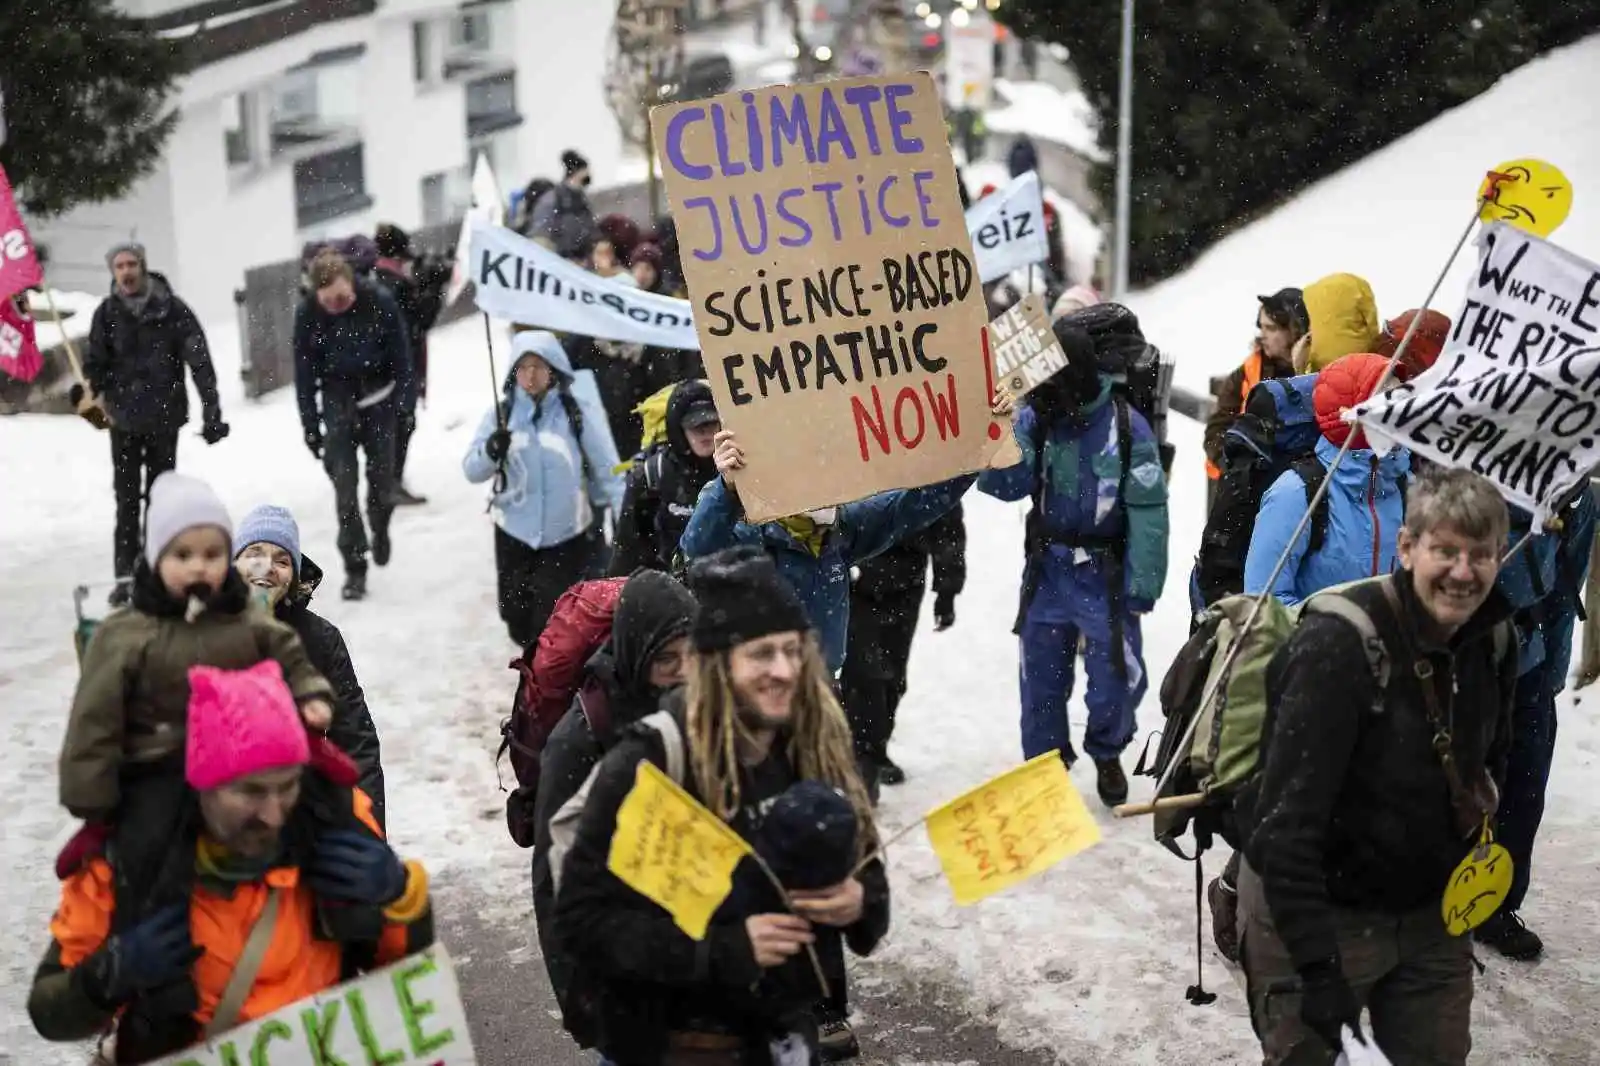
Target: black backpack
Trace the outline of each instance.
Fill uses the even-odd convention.
[[[1143,416],[1157,439],[1164,473],[1169,476],[1175,449],[1167,442],[1167,422],[1173,366],[1156,347],[1145,339],[1135,314],[1125,306],[1115,303],[1100,303],[1070,313],[1062,319],[1084,330],[1093,339],[1099,371],[1113,381],[1116,389],[1132,408]]]

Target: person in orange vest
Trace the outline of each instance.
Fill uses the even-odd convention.
[[[150,1062],[335,986],[356,973],[387,964],[433,943],[427,873],[418,862],[403,862],[383,840],[367,796],[354,786],[355,767],[318,737],[309,737],[278,663],[268,660],[242,671],[195,666],[190,673],[185,766],[192,803],[175,830],[192,842],[194,887],[189,898],[123,929],[114,927],[116,856],[98,848],[58,862],[62,898],[50,925],[52,940],[35,974],[28,1001],[29,1016],[41,1037],[53,1041],[83,1041],[115,1029],[114,1047],[102,1046],[98,1062],[122,1066]],[[199,1009],[171,1014],[141,1009],[151,993],[185,978],[193,981]]]
[[[1223,383],[1215,395],[1216,405],[1206,424],[1204,439],[1207,475],[1213,482],[1220,477],[1223,458],[1223,437],[1241,412],[1251,390],[1263,380],[1294,376],[1292,357],[1294,346],[1307,334],[1308,318],[1302,291],[1296,288],[1284,288],[1273,294],[1258,297],[1257,336],[1251,352],[1243,362]]]

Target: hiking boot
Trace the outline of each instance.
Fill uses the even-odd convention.
[[[1475,930],[1474,934],[1477,941],[1493,948],[1506,957],[1516,961],[1534,961],[1542,955],[1544,945],[1540,937],[1527,927],[1519,915],[1512,910],[1495,914]]]
[[[880,784],[887,786],[896,786],[906,783],[906,774],[899,766],[886,756],[882,756],[878,763],[878,772],[877,777]]]
[[[365,598],[367,589],[366,572],[362,570],[348,573],[342,588],[342,598],[347,601],[358,601]]]
[[[1217,949],[1228,962],[1240,964],[1240,942],[1238,933],[1237,894],[1235,887],[1228,884],[1221,876],[1212,880],[1207,887],[1207,899],[1212,917],[1213,936]]]
[[[374,564],[380,567],[386,566],[390,560],[392,552],[392,546],[388,530],[384,529],[380,531],[374,531],[371,544],[371,557]]]
[[[1118,758],[1094,760],[1097,771],[1097,789],[1102,802],[1108,807],[1114,807],[1126,802],[1129,791],[1129,783]]]
[[[859,1042],[847,1018],[834,1010],[819,1010],[817,1018],[821,1061],[830,1063],[850,1060],[860,1057]]]
[[[414,493],[403,485],[395,487],[393,494],[393,502],[395,506],[417,506],[425,504],[429,501],[427,497]]]

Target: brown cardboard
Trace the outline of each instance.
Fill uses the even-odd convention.
[[[921,72],[767,88],[652,109],[652,126],[682,251],[682,260],[707,374],[724,426],[736,433],[748,463],[736,479],[744,511],[751,521],[764,521],[897,488],[925,485],[989,466],[994,454],[1012,440],[1007,423],[991,417],[992,376],[981,342],[987,315],[957,187],[937,90],[929,75]],[[914,257],[915,287],[905,282],[907,256]],[[881,351],[874,359],[868,332]]]
[[[994,363],[998,387],[1015,401],[1019,400],[1066,365],[1066,356],[1054,333],[1050,318],[1039,295],[1030,293],[987,326],[989,346]]]

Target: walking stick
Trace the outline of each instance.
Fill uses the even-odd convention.
[[[41,289],[48,309],[62,338],[71,372],[83,391],[76,406],[76,413],[96,428],[104,430],[110,427],[110,418],[86,378],[75,344],[66,330],[48,283],[43,283]]]

